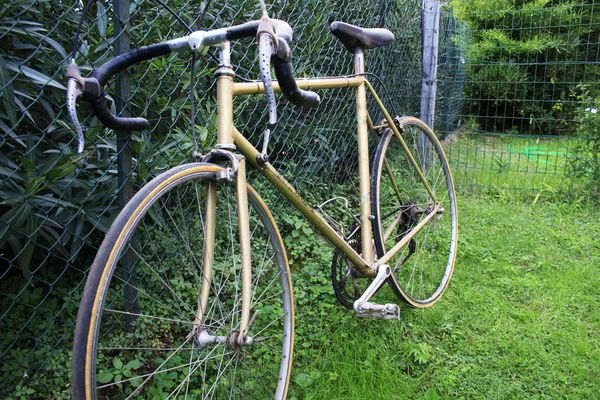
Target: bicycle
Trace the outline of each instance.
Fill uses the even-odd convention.
[[[103,124],[115,130],[142,130],[149,125],[144,118],[123,118],[112,115],[104,100],[104,86],[112,76],[137,63],[174,52],[215,47],[219,50],[219,67],[215,74],[217,82],[217,144],[207,155],[194,154],[194,162],[175,167],[154,178],[129,201],[111,226],[93,263],[82,295],[73,344],[73,393],[75,398],[149,398],[165,388],[171,397],[212,398],[285,398],[288,390],[294,342],[294,303],[290,272],[283,241],[270,210],[246,180],[248,163],[294,206],[336,250],[332,265],[332,278],[337,299],[362,317],[400,318],[397,304],[376,304],[369,300],[386,281],[401,300],[412,307],[425,308],[437,302],[448,286],[456,259],[458,226],[454,184],[442,146],[429,126],[414,117],[391,117],[366,76],[363,51],[392,43],[394,34],[384,29],[366,29],[339,22],[331,24],[331,31],[354,56],[356,74],[348,76],[294,79],[290,62],[291,28],[286,22],[269,18],[262,3],[263,18],[227,28],[194,32],[189,35],[122,54],[94,71],[90,78],[82,78],[74,61],[68,68],[68,109],[83,150],[83,136],[74,104],[79,97],[91,103],[93,111]],[[315,108],[321,99],[312,89],[341,88],[356,90],[360,191],[360,212],[348,235],[342,235],[321,207],[310,207],[268,160],[269,129],[265,130],[262,152],[258,150],[233,126],[233,97],[251,94],[266,94],[271,124],[276,121],[275,91],[283,93],[291,103]],[[234,83],[229,42],[245,38],[258,38],[261,81]],[[385,118],[374,124],[365,106],[368,91]],[[368,154],[369,136],[379,142],[371,166]],[[271,63],[278,81],[271,81]]]

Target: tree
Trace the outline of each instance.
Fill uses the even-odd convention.
[[[562,134],[574,131],[573,126],[575,103],[571,90],[579,83],[596,82],[600,76],[600,69],[588,61],[596,62],[599,49],[597,28],[600,23],[600,14],[594,10],[594,1],[570,0],[451,0],[456,15],[469,24],[472,34],[466,56],[468,81],[465,92],[466,114],[477,116],[480,126],[487,131],[516,131],[520,133],[549,134]]]

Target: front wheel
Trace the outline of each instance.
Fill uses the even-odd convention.
[[[447,159],[440,143],[431,129],[421,120],[409,116],[395,120],[402,137],[397,137],[391,129],[385,129],[381,136],[372,167],[371,186],[374,241],[377,254],[380,258],[400,242],[405,244],[388,263],[393,271],[389,281],[393,290],[400,298],[413,307],[424,308],[432,305],[441,297],[450,282],[456,258],[458,229],[456,200],[453,181]]]
[[[137,399],[170,398],[176,399],[285,398],[290,376],[293,346],[293,300],[289,269],[282,240],[270,213],[256,192],[248,186],[252,279],[250,340],[242,344],[239,338],[242,292],[237,204],[234,185],[219,179],[225,170],[220,166],[196,163],[180,166],[162,174],[150,182],[127,204],[108,232],[92,265],[82,297],[75,332],[73,352],[73,393],[75,399]]]

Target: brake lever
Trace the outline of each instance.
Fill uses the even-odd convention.
[[[274,125],[277,121],[277,112],[276,103],[273,86],[272,85],[272,78],[270,64],[271,57],[274,53],[275,50],[272,35],[268,33],[261,33],[259,36],[259,62],[260,76],[264,86],[267,99],[269,114],[269,124]]]
[[[78,67],[73,61],[69,66],[67,70],[67,108],[69,117],[75,129],[78,142],[78,153],[82,153],[85,147],[83,130],[78,120],[76,109],[76,103],[78,98],[83,95],[83,91],[82,82],[84,82],[79,75]]]

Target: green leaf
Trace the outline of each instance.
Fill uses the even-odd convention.
[[[17,120],[16,111],[15,112],[16,105],[13,87],[12,84],[12,79],[9,73],[5,62],[2,56],[0,54],[0,88],[3,88],[0,92],[0,96],[2,97],[2,101],[4,105],[4,109],[10,122],[13,126],[16,125]]]
[[[51,169],[47,174],[47,179],[53,182],[66,176],[74,172],[77,168],[77,164],[73,163],[68,163]]]
[[[16,98],[15,96],[14,101],[19,110],[26,115],[33,124],[37,123],[36,122],[26,106],[24,104],[17,96]]]
[[[101,2],[97,2],[97,23],[98,31],[101,37],[104,37],[106,32],[107,24],[108,20],[107,19],[107,15],[106,10],[104,6]]]
[[[65,50],[58,42],[51,38],[47,36],[44,39],[44,41],[50,44],[65,60],[69,57],[68,56]]]
[[[300,373],[294,379],[297,384],[301,387],[305,388],[312,385],[314,382],[313,378],[308,374],[304,373]]]
[[[28,176],[29,177],[30,177],[33,171],[33,163],[28,159],[24,157],[21,157],[20,160]]]
[[[426,391],[425,395],[425,399],[428,400],[437,400],[440,398],[436,391],[432,388],[430,388]]]
[[[21,73],[34,82],[42,86],[52,86],[62,90],[66,91],[66,87],[55,80],[47,76],[42,73],[31,68],[27,67],[23,65],[18,66],[15,62],[7,62],[6,64],[9,70],[19,73]]]
[[[1,130],[8,134],[13,140],[19,144],[24,147],[26,147],[25,143],[21,140],[17,134],[15,134],[14,130],[7,125],[1,120],[0,121],[0,130]]]
[[[116,369],[121,370],[123,366],[123,363],[121,359],[117,357],[116,356],[113,360],[113,365]]]
[[[12,180],[24,181],[23,177],[22,177],[13,169],[2,167],[0,167],[0,175],[3,175],[8,177]]]
[[[144,381],[143,379],[138,377],[139,378],[135,378],[130,381],[131,385],[136,388],[140,386]]]
[[[96,380],[101,383],[104,384],[108,383],[112,381],[114,376],[111,372],[107,371],[103,371],[96,375]]]
[[[134,370],[139,368],[143,365],[141,361],[137,360],[132,360],[127,364],[127,368],[129,369],[133,369]]]

